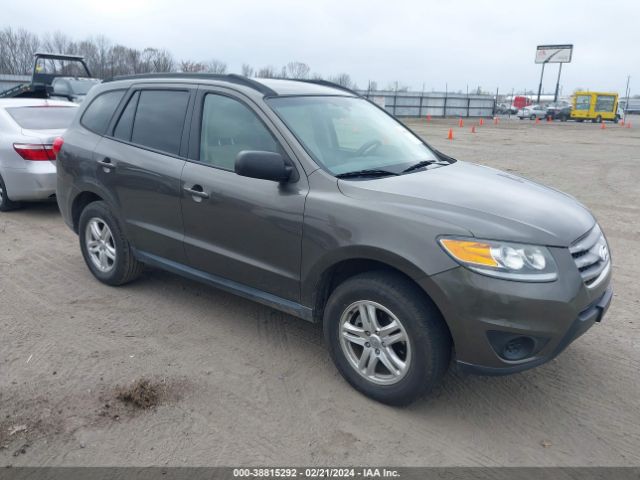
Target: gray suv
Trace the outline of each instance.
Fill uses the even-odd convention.
[[[483,374],[515,373],[551,360],[595,322],[600,322],[612,298],[611,265],[607,241],[591,213],[570,196],[508,173],[456,160],[437,151],[386,112],[350,91],[329,83],[282,80],[254,80],[239,76],[165,74],[123,77],[93,87],[59,146],[57,197],[65,222],[78,234],[85,262],[98,281],[119,286],[136,278],[146,264],[218,287],[309,321],[322,323],[329,351],[339,371],[354,388],[379,401],[397,405],[409,403],[440,382],[452,358],[467,371]]]

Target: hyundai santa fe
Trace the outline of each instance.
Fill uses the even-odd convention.
[[[250,79],[235,75],[167,74],[123,77],[94,86],[57,148],[57,199],[66,223],[78,234],[83,258],[95,278],[109,285],[122,285],[135,279],[146,264],[218,287],[312,322],[322,322],[327,346],[338,370],[353,387],[377,401],[397,405],[409,403],[439,383],[453,358],[459,367],[478,374],[504,374],[522,371],[550,360],[602,318],[611,300],[611,262],[606,237],[591,213],[571,196],[508,173],[456,160],[432,148],[400,122],[356,93],[326,82]]]

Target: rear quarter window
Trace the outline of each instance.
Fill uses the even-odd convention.
[[[92,131],[101,135],[104,135],[111,119],[119,103],[124,95],[125,90],[113,90],[101,94],[94,98],[83,114],[80,122],[83,126]]]
[[[69,127],[77,111],[77,107],[36,106],[30,107],[14,107],[6,108],[6,111],[21,128],[35,130],[60,129],[65,129]]]

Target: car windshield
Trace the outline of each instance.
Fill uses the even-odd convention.
[[[400,123],[364,99],[352,97],[324,96],[271,97],[268,101],[273,109],[300,141],[311,156],[334,175],[342,175],[354,172],[368,172],[382,175],[386,172],[397,174],[420,162],[438,162],[436,155],[419,139]]]
[[[75,107],[34,106],[32,107],[12,107],[5,109],[21,128],[36,130],[59,129],[66,129],[71,123],[77,111]]]

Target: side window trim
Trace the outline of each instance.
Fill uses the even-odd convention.
[[[119,104],[107,130],[106,136],[111,140],[129,145],[138,148],[183,160],[187,159],[187,155],[189,146],[189,134],[197,89],[192,85],[177,85],[173,84],[169,85],[150,85],[135,85],[131,87],[129,93],[125,95],[126,101]],[[136,101],[136,107],[129,137],[131,139],[140,97],[143,91],[168,91],[166,90],[184,91],[189,94],[189,98],[184,119],[179,150],[178,154],[156,149],[151,147],[114,137],[113,134],[115,128],[127,105],[130,98],[137,93],[140,92]]]
[[[189,146],[186,158],[187,161],[218,170],[227,171],[232,171],[210,163],[200,161],[200,149],[205,98],[208,94],[212,94],[227,97],[242,104],[252,112],[272,136],[274,140],[286,154],[285,160],[293,167],[292,181],[296,181],[300,178],[299,173],[300,166],[296,157],[293,149],[260,109],[247,99],[238,94],[234,91],[220,88],[220,89],[206,85],[200,85],[195,96],[193,108],[191,126],[189,138]]]
[[[129,141],[131,140],[131,136],[133,127],[133,120],[135,120],[135,114],[137,110],[137,105],[140,97],[139,93],[140,89],[131,89],[125,96],[125,101],[118,108],[109,126],[105,135],[116,140],[123,140],[114,136],[115,130],[131,100],[134,96],[138,95],[135,101],[134,111],[133,113],[134,117],[132,121],[131,125],[129,129],[128,136]]]

